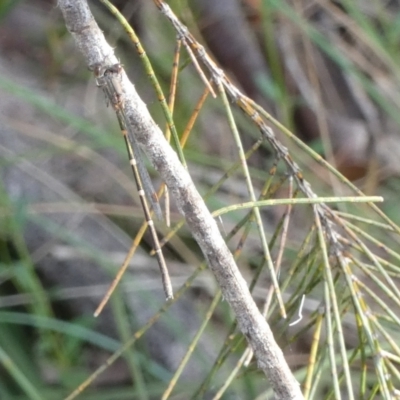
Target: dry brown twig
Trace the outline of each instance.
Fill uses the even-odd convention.
[[[303,399],[300,387],[290,370],[265,318],[261,315],[253,300],[246,283],[238,269],[233,257],[220,233],[216,223],[196,189],[187,171],[180,163],[177,156],[165,139],[159,127],[155,124],[146,107],[126,75],[123,71],[121,84],[125,99],[125,109],[127,120],[150,160],[168,187],[181,213],[185,218],[188,226],[206,258],[210,268],[216,277],[225,299],[231,306],[236,316],[240,329],[247,339],[253,350],[258,362],[258,366],[262,369],[271,383],[278,399]],[[104,66],[112,65],[118,62],[113,50],[106,41],[91,13],[86,0],[59,0],[58,4],[63,14],[67,26],[88,66],[92,66],[99,63]]]

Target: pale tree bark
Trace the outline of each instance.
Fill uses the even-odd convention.
[[[186,169],[181,165],[176,154],[165,139],[161,131],[148,112],[147,108],[124,72],[122,76],[122,88],[125,98],[125,110],[128,121],[136,135],[137,139],[167,186],[187,224],[203,253],[211,270],[215,276],[225,299],[233,309],[241,331],[245,336],[257,359],[258,365],[270,381],[277,399],[303,399],[299,384],[292,374],[279,347],[275,341],[269,325],[260,313],[253,300],[246,283],[239,271],[233,257],[220,233],[216,223],[196,189]],[[91,13],[86,0],[59,0],[58,4],[63,14],[66,24],[86,62],[89,67],[99,63],[105,67],[118,62],[113,50],[106,41]]]

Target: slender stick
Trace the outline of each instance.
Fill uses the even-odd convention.
[[[135,180],[140,200],[143,210],[146,222],[151,232],[155,252],[161,273],[164,290],[167,300],[173,299],[173,294],[172,287],[166,263],[162,253],[157,233],[155,229],[143,187],[142,181],[142,177],[145,176],[142,169],[138,168],[140,158],[136,158],[140,153],[139,146],[135,137],[127,125],[124,110],[124,95],[119,83],[122,67],[119,63],[111,66],[103,67],[99,64],[93,67],[96,78],[97,85],[102,88],[108,101],[112,106],[116,113],[127,150],[130,163]],[[98,316],[101,311],[104,307],[125,271],[126,267],[120,270],[100,304],[93,315]],[[152,188],[152,193],[156,194]]]

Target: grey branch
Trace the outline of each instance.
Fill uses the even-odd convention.
[[[252,348],[257,359],[258,365],[264,372],[271,384],[278,399],[303,399],[299,384],[292,374],[266,320],[262,317],[252,298],[245,281],[240,273],[233,257],[220,233],[216,223],[196,189],[186,169],[181,165],[176,154],[167,142],[131,83],[123,71],[121,84],[125,97],[125,109],[127,120],[150,160],[168,187],[181,213],[185,217],[187,224],[203,253],[221,288],[224,298],[231,306],[236,316],[240,330],[244,334]],[[59,0],[59,6],[63,14],[66,24],[86,62],[89,67],[99,63],[105,66],[114,64],[118,62],[113,50],[106,41],[91,13],[86,0]]]

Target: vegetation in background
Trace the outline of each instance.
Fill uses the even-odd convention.
[[[206,89],[185,48],[181,46],[173,116],[188,169],[210,208],[222,214],[221,227],[256,300],[265,314],[307,398],[388,398],[399,394],[399,253],[399,228],[370,204],[337,203],[324,210],[330,219],[316,218],[311,204],[295,204],[304,194],[303,177],[319,197],[355,196],[358,187],[371,195],[383,195],[386,203],[379,206],[390,219],[398,223],[396,154],[398,139],[398,30],[400,10],[386,2],[318,1],[309,7],[307,1],[268,1],[245,2],[249,22],[267,67],[254,77],[258,91],[253,93],[272,116],[265,113],[249,100],[247,106],[257,110],[302,170],[294,170],[270,140],[261,137],[259,127],[221,93],[215,100],[208,94],[197,117],[194,110]],[[2,106],[3,131],[11,132],[22,144],[1,140],[0,233],[1,292],[0,305],[0,398],[64,398],[95,371],[102,372],[90,387],[81,393],[79,399],[167,398],[167,385],[171,385],[171,398],[206,398],[205,392],[223,398],[260,399],[272,396],[206,267],[201,255],[172,204],[170,229],[160,222],[156,227],[169,241],[164,250],[177,289],[174,304],[163,305],[155,258],[147,257],[152,245],[145,235],[142,254],[134,255],[132,265],[107,307],[111,314],[100,324],[91,316],[124,258],[143,220],[113,111],[106,112],[103,97],[79,57],[55,8],[36,33],[24,38],[27,43],[2,42],[2,49],[9,61],[1,66],[2,104],[10,100],[13,107]],[[151,3],[142,8],[140,38],[156,76],[169,103],[176,33]],[[114,40],[118,55],[160,127],[168,131],[162,108],[133,45],[119,23],[94,0],[90,5],[107,38]],[[169,4],[200,41],[202,30],[201,13],[192,2],[174,1]],[[2,26],[6,32],[21,8],[30,11],[32,20],[42,13],[43,2],[20,2],[0,8]],[[84,272],[90,263],[103,274],[93,282],[68,281],[72,263]],[[275,270],[288,319],[282,319],[278,298],[273,293],[268,261]],[[352,181],[327,168],[322,158],[291,135],[293,130]],[[350,112],[349,95],[335,96],[345,81],[358,111]],[[187,353],[189,363],[182,376],[172,377]],[[109,365],[104,362],[111,353],[123,357],[124,363]],[[168,359],[154,356],[159,346],[173,355]],[[231,66],[231,79],[240,84],[242,75]],[[246,191],[250,180],[258,197],[251,199]],[[364,147],[352,138],[356,130],[367,143]],[[34,83],[16,79],[29,73]],[[307,128],[312,124],[321,136],[313,136]],[[232,45],[240,34],[239,27],[232,34]],[[247,178],[240,168],[247,162],[249,173]],[[257,227],[255,199],[261,212]],[[243,143],[242,161],[235,149]],[[14,63],[22,69],[7,72]],[[268,243],[269,260],[262,252]],[[241,210],[240,203],[254,202]],[[190,127],[189,120],[196,115],[196,122]],[[298,114],[313,115],[309,121]],[[274,204],[278,199],[286,199],[286,203]],[[15,113],[17,103],[22,111]]]

